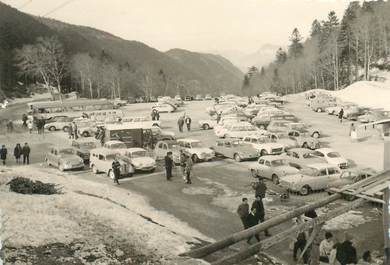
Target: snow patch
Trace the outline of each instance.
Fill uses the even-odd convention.
[[[373,220],[373,218],[366,216],[363,215],[361,211],[350,211],[333,219],[327,222],[324,226],[324,230],[329,230],[333,231],[338,230],[348,230],[350,229],[371,221]]]

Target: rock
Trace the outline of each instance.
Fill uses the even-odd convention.
[[[125,253],[121,250],[119,249],[115,251],[115,255],[118,257],[122,257],[124,254]]]

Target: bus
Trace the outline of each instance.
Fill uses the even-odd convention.
[[[28,103],[28,113],[29,117],[38,116],[41,118],[48,119],[58,116],[77,117],[81,117],[87,115],[88,117],[95,116],[113,116],[111,115],[121,116],[121,111],[117,110],[112,102],[105,99],[94,100],[86,99],[77,99],[75,100],[54,101],[50,101],[34,102]]]

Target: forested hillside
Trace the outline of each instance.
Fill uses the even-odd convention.
[[[22,94],[30,84],[38,82],[51,87],[57,87],[63,92],[78,90],[86,97],[117,97],[163,95],[216,93],[220,91],[231,92],[240,87],[243,74],[227,60],[213,55],[187,52],[192,55],[179,58],[171,53],[161,52],[140,42],[125,40],[102,31],[87,27],[73,25],[49,19],[34,17],[18,11],[0,2],[0,89],[9,95]],[[43,75],[41,70],[58,63],[61,67],[53,74],[48,70]],[[52,57],[47,56],[36,61],[35,65],[31,64],[31,59],[41,55],[43,50]],[[47,65],[40,64],[47,61]]]
[[[323,21],[313,20],[310,35],[304,40],[296,27],[289,38],[290,44],[287,50],[280,48],[275,55],[275,59],[269,66],[259,69],[252,67],[245,76],[242,86],[244,93],[253,94],[270,90],[284,94],[293,93],[315,88],[321,88],[331,90],[338,90],[358,80],[372,80],[378,77],[372,76],[370,71],[373,67],[390,70],[390,3],[383,1],[371,1],[360,4],[356,1],[350,3],[342,18],[338,18],[333,11],[329,12],[327,19]]]

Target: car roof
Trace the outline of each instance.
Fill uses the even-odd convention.
[[[128,153],[132,152],[145,151],[147,151],[145,149],[136,147],[134,148],[128,148],[126,152],[130,152]]]
[[[70,146],[60,145],[56,145],[58,146],[54,146],[51,148],[59,150],[68,149],[74,149],[74,148]]]
[[[107,144],[123,144],[125,143],[117,140],[111,140],[104,143]]]
[[[316,149],[316,151],[322,152],[325,153],[334,152],[336,151],[330,148],[318,148],[320,149]]]
[[[92,142],[98,142],[98,140],[93,137],[83,137],[72,141],[73,142],[81,143]]]
[[[307,167],[318,169],[329,168],[329,167],[333,168],[337,168],[337,166],[331,164],[325,163],[315,163],[307,165]]]
[[[196,142],[202,142],[199,140],[187,138],[181,138],[183,139],[178,139],[177,142],[187,142],[191,143]]]
[[[92,153],[96,153],[104,155],[118,154],[118,152],[114,150],[102,147],[94,149],[93,149],[89,152]]]
[[[161,140],[163,141],[158,141],[157,144],[162,143],[173,144],[177,144],[178,141],[176,140]]]
[[[301,154],[307,153],[311,153],[314,151],[306,148],[292,148],[287,151],[290,151],[295,152]]]

